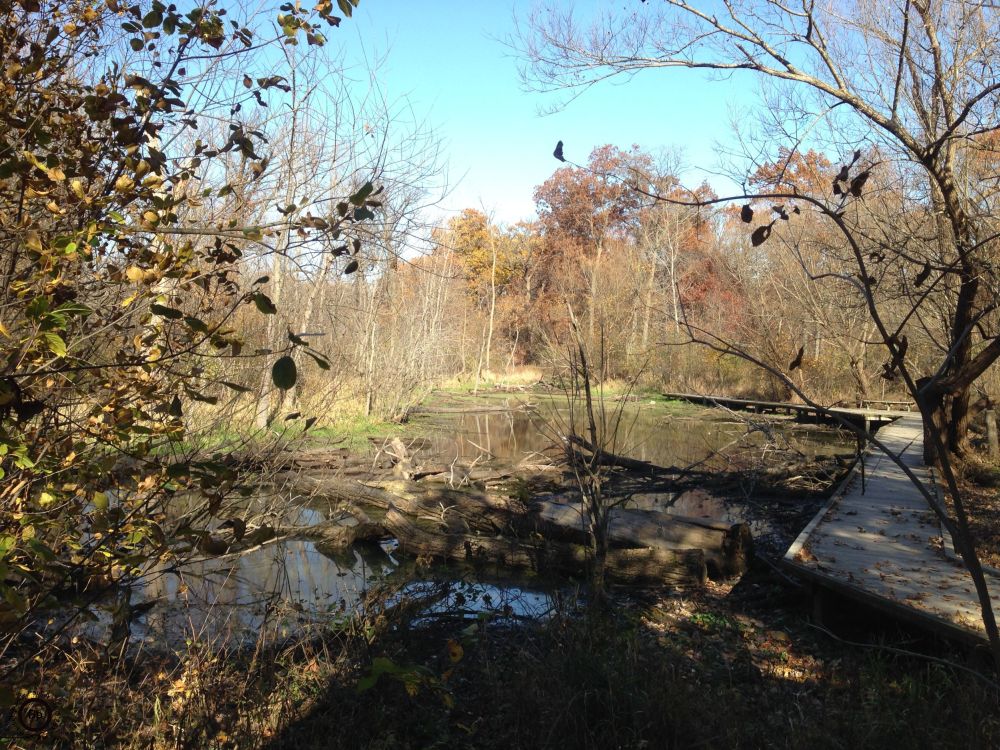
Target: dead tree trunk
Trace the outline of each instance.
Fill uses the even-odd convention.
[[[709,573],[712,577],[726,577],[746,572],[753,555],[752,537],[747,524],[730,524],[651,511],[615,508],[610,511],[609,524],[609,543],[612,549],[626,547],[646,547],[673,550],[697,548],[704,551]],[[545,501],[538,506],[537,515],[543,535],[555,537],[560,534],[577,543],[586,543],[588,523],[580,506]]]
[[[403,551],[415,554],[467,562],[472,564],[524,568],[538,572],[581,573],[591,557],[588,546],[542,539],[526,541],[509,537],[489,536],[437,531],[420,525],[391,505],[384,518],[384,525],[398,540]],[[703,586],[707,578],[704,552],[700,549],[670,550],[655,548],[629,548],[607,550],[607,572],[612,578],[628,582],[645,581],[677,586]]]

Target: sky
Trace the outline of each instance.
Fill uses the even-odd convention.
[[[706,179],[718,190],[731,190],[733,183],[707,173],[717,168],[719,145],[731,142],[731,108],[749,105],[748,87],[706,80],[700,72],[677,69],[653,71],[598,84],[552,115],[542,112],[566,97],[526,92],[520,85],[516,54],[500,41],[513,33],[515,14],[523,19],[532,4],[469,0],[362,0],[354,15],[328,36],[343,46],[347,60],[385,57],[377,79],[388,99],[405,99],[417,117],[423,118],[440,139],[451,192],[437,209],[445,218],[467,207],[483,209],[500,222],[510,223],[534,217],[533,190],[561,166],[552,155],[556,142],[562,139],[567,159],[584,164],[591,149],[609,143],[624,149],[636,144],[648,152],[680,148],[683,162],[691,168],[682,177],[691,186]],[[605,5],[616,9],[640,7],[637,0],[621,0]],[[572,3],[575,12],[588,11],[602,3]]]

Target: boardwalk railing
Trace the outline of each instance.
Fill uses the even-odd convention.
[[[913,412],[917,411],[917,405],[911,401],[901,401],[874,399],[858,400],[858,407],[862,409],[877,409],[893,411],[898,411]]]
[[[902,416],[912,413],[911,409],[915,407],[907,402],[895,401],[875,401],[869,402],[904,406],[908,408],[898,410],[834,406],[818,408],[811,405],[735,398],[713,395],[677,393],[663,393],[667,399],[680,400],[712,407],[718,407],[764,414],[785,414],[813,421],[837,424],[841,418],[869,430],[876,429]]]

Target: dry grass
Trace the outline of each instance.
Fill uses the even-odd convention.
[[[588,615],[565,611],[546,623],[505,624],[487,617],[471,621],[456,614],[414,627],[403,612],[395,619],[387,611],[296,643],[238,652],[192,646],[178,659],[146,656],[126,670],[108,670],[100,648],[82,649],[48,671],[70,677],[57,697],[58,721],[47,735],[22,744],[26,747],[167,748],[485,748],[883,748],[995,748],[1000,742],[999,693],[966,671],[943,663],[844,645],[808,625],[804,603],[777,579],[757,570],[738,585],[713,585],[704,593],[618,598],[613,611]],[[964,655],[906,633],[865,630],[866,637],[901,640],[909,647],[960,662]],[[375,665],[389,666],[368,689],[358,690]]]
[[[521,387],[529,387],[544,379],[545,373],[541,368],[533,366],[519,366],[500,372],[485,370],[480,373],[479,387],[486,389],[498,386]],[[440,387],[445,390],[467,390],[476,386],[475,373],[465,373],[448,378],[440,383]]]

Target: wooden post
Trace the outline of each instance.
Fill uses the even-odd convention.
[[[827,609],[825,599],[825,595],[821,587],[814,583],[810,584],[810,590],[812,609],[812,622],[821,627],[825,627],[825,615]]]
[[[992,408],[985,411],[986,420],[988,441],[990,458],[994,460],[1000,459],[1000,440],[998,440],[998,431],[996,413]]]

